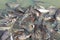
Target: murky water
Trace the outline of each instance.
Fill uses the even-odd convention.
[[[34,0],[0,0],[0,9],[5,9],[6,8],[5,3],[10,2],[16,2],[21,3],[19,4],[23,7],[28,7],[30,5],[34,5]],[[60,0],[56,1],[58,0],[38,0],[40,1],[47,2],[44,4],[40,4],[43,5],[46,7],[52,5],[57,6],[55,7],[60,7],[59,3],[60,5]]]
[[[29,5],[33,5],[34,4],[32,0],[0,0],[0,9],[5,9],[6,7],[5,3],[6,4],[8,2],[17,2],[23,7],[28,7]]]

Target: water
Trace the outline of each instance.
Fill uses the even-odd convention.
[[[21,3],[19,4],[23,7],[28,7],[30,5],[34,5],[34,0],[0,0],[0,9],[5,9],[6,7],[5,3],[10,2],[16,2]],[[60,0],[56,1],[58,0],[38,0],[40,1],[47,2],[44,4],[41,3],[40,5],[42,5],[46,7],[48,7],[52,5],[57,6],[55,7],[60,7],[59,3],[60,5]]]
[[[6,7],[5,3],[6,4],[8,2],[17,2],[23,7],[28,7],[29,5],[33,5],[34,4],[32,0],[0,0],[0,9],[5,9]]]

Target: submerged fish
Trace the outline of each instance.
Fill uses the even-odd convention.
[[[38,10],[42,13],[46,13],[50,11],[49,10],[43,9],[36,9]]]
[[[1,38],[3,40],[5,40],[10,36],[8,31],[5,31]]]
[[[6,3],[6,7],[7,6],[11,8],[16,8],[21,4],[16,3],[12,2],[14,3]]]

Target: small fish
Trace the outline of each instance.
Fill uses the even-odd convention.
[[[17,37],[21,40],[26,39],[30,37],[32,35],[30,34],[28,35],[24,35]]]
[[[6,3],[6,7],[7,6],[11,8],[16,8],[20,5],[17,3],[13,3],[15,2],[11,3]]]
[[[60,8],[58,9],[57,9],[55,13],[56,13],[56,20],[60,21]]]
[[[14,9],[15,11],[19,13],[23,13],[24,14],[26,10],[26,8],[18,7]]]
[[[49,11],[50,10],[42,9],[36,9],[38,10],[42,13],[48,13]]]
[[[38,0],[34,0],[35,3],[45,3],[45,2]]]

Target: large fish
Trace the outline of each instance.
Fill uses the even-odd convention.
[[[1,38],[3,40],[5,40],[10,36],[8,31],[5,31]]]

